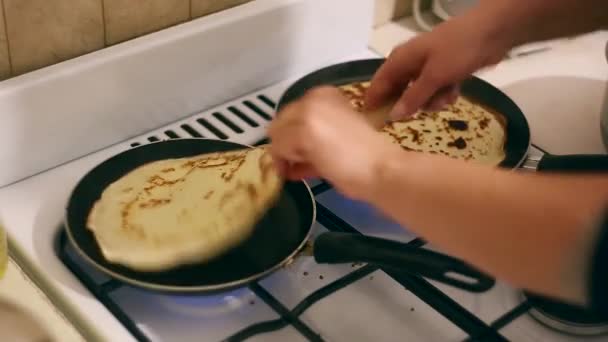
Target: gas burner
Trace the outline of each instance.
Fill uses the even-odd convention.
[[[595,336],[608,334],[608,320],[579,307],[559,302],[524,292],[523,297],[528,299],[531,306],[529,313],[535,320],[552,329],[566,334],[578,336]]]
[[[221,316],[234,311],[238,310],[244,306],[256,304],[256,295],[247,288],[241,288],[233,291],[215,295],[187,296],[178,295],[178,296],[163,295],[158,297],[158,301],[166,308],[176,313],[192,317],[208,317]]]

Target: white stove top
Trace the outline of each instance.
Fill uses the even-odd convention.
[[[218,137],[217,129],[230,140],[251,144],[263,138],[265,128],[273,114],[272,107],[284,90],[302,73],[339,61],[375,57],[369,50],[350,43],[351,48],[339,55],[334,51],[305,67],[291,66],[292,76],[268,87],[258,87],[246,95],[171,123],[167,126],[156,124],[159,128],[125,140],[117,135],[113,145],[0,189],[0,213],[12,239],[23,248],[55,286],[79,311],[83,318],[94,324],[100,334],[110,341],[218,341],[234,336],[236,341],[249,336],[251,341],[304,341],[308,340],[341,341],[465,340],[472,334],[479,334],[493,324],[504,339],[522,341],[601,341],[608,337],[579,338],[552,331],[534,320],[521,309],[519,291],[499,282],[492,290],[482,294],[473,294],[411,276],[388,274],[371,266],[357,265],[317,265],[311,257],[301,256],[293,263],[250,287],[214,296],[171,296],[157,294],[122,285],[93,270],[66,245],[56,250],[53,242],[57,239],[69,193],[79,178],[100,162],[134,145],[162,139],[195,136]],[[530,120],[533,133],[539,140],[552,142],[539,117],[551,106],[552,97],[545,94],[526,94],[526,80],[554,77],[576,77],[603,84],[608,77],[608,68],[595,51],[603,50],[603,42],[608,38],[604,33],[581,38],[578,42],[549,51],[506,62],[479,75],[503,89],[519,103]],[[409,242],[417,238],[402,227],[387,219],[369,206],[346,199],[332,190],[318,193],[319,219],[314,228],[315,233],[351,226],[361,233]],[[325,1],[289,1],[259,0],[262,4],[300,5],[305,2],[330,11],[335,9]],[[596,133],[579,137],[576,151],[598,150]],[[594,117],[600,114],[586,112],[581,129],[595,125]],[[538,144],[554,154],[568,149],[561,146]],[[23,172],[33,172],[42,165],[30,159]],[[586,97],[581,107],[594,108],[596,99]],[[331,49],[331,44],[305,43],[320,49]],[[137,118],[124,124],[141,123],[144,114],[136,114]],[[58,258],[57,251],[65,251],[67,264]],[[76,126],[95,127],[91,122],[84,120]],[[372,2],[362,1],[362,14]],[[563,86],[572,94],[576,90],[572,84]],[[557,132],[569,135],[567,125]],[[557,113],[560,119],[568,120],[563,113]],[[94,144],[81,149],[94,150]],[[42,152],[50,147],[38,145]],[[18,174],[8,172],[6,179]],[[154,123],[163,122],[155,115]],[[531,154],[542,153],[533,148]],[[71,157],[75,147],[65,157]],[[236,97],[225,93],[224,98]],[[237,125],[236,130],[227,120]]]

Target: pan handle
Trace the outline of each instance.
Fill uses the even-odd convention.
[[[385,239],[348,233],[329,232],[319,235],[315,240],[313,245],[314,257],[317,262],[333,264],[341,263],[360,262],[368,263],[397,271],[418,274],[455,287],[472,292],[484,292],[492,288],[495,283],[494,279],[476,270],[459,260],[436,252]]]
[[[545,154],[538,162],[537,171],[542,172],[565,172],[580,173],[584,172],[588,173],[595,172],[604,172],[608,171],[608,155],[597,154],[583,155],[555,155]]]

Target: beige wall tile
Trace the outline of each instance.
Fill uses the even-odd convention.
[[[4,14],[3,8],[4,7],[0,6],[0,80],[3,80],[9,78],[11,74],[10,59],[8,49],[8,45],[5,27]]]
[[[190,0],[103,0],[106,29],[106,43],[111,45],[120,42],[162,29],[189,20],[190,10]]]
[[[104,38],[101,0],[3,0],[4,2],[11,59],[14,73],[19,74],[81,55],[102,48],[104,44]]]
[[[236,6],[254,0],[192,0],[192,17],[195,18],[216,12]]]

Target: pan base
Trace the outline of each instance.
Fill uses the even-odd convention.
[[[589,336],[608,335],[608,318],[600,316],[578,307],[543,298],[529,293],[524,292],[523,296],[528,299],[531,306],[529,313],[533,318],[541,324],[551,329],[565,334],[579,336]]]

